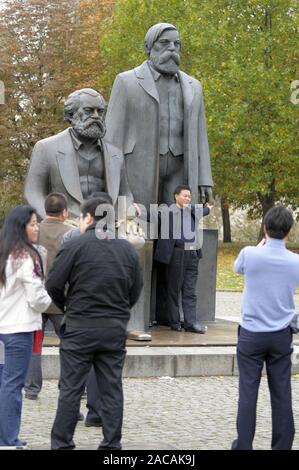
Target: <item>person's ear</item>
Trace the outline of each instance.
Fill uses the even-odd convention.
[[[64,120],[70,124],[72,124],[73,118],[73,113],[66,113],[65,111],[64,116]]]
[[[86,224],[89,225],[93,224],[94,222],[94,217],[89,213],[87,213],[85,217]]]

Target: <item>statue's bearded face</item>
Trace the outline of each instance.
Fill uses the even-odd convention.
[[[99,96],[93,96],[86,94],[82,94],[80,97],[80,106],[74,113],[71,119],[72,126],[78,135],[80,137],[89,138],[93,140],[101,138],[105,135],[106,130],[105,123],[105,114],[106,110],[105,105],[103,99]]]
[[[156,69],[163,74],[173,75],[178,72],[179,68],[180,60],[180,50],[181,44],[178,32],[175,30],[165,30],[162,34],[153,45],[153,46],[150,52],[150,59]]]

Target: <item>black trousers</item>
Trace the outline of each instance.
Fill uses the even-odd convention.
[[[290,327],[276,332],[262,333],[252,332],[240,327],[237,349],[237,356],[239,371],[239,398],[237,422],[237,430],[238,436],[232,445],[232,450],[251,450],[255,433],[257,400],[263,365],[266,364],[267,377],[271,400],[272,416],[272,440],[271,449],[276,450],[291,450],[295,432],[292,408],[291,387],[291,355],[293,351],[292,346],[292,333]]]
[[[190,327],[196,325],[196,308],[197,300],[196,289],[198,273],[198,264],[199,260],[196,251],[189,251],[177,248],[175,246],[171,260],[166,269],[167,299],[167,309],[171,327],[176,327],[180,325],[179,300],[179,294],[182,293],[182,305],[184,316],[184,327]]]
[[[96,375],[94,367],[92,366],[88,377],[86,386],[87,390],[87,401],[86,405],[88,412],[86,418],[86,422],[92,423],[96,423],[100,424],[102,423],[101,412],[101,402],[100,395],[98,387]]]
[[[60,349],[60,363],[61,367],[60,390],[56,415],[51,434],[51,449],[71,449],[75,447],[73,437],[77,422],[77,418],[80,406],[80,401],[91,366],[93,365],[99,392],[101,407],[101,414],[103,430],[103,439],[98,448],[121,449],[121,433],[123,414],[122,372],[126,353],[125,345],[126,337],[126,323],[124,326],[97,328],[89,330],[71,330],[67,327],[62,335]]]

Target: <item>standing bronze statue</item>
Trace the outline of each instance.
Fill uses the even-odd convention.
[[[126,196],[125,208],[123,202],[118,205],[120,219],[126,219],[125,209],[130,207],[133,202],[133,197],[128,184],[122,151],[108,142],[104,136],[106,131],[105,122],[106,105],[103,97],[96,90],[84,88],[69,95],[64,104],[64,117],[71,124],[69,128],[55,135],[37,142],[33,150],[29,168],[25,183],[24,197],[29,204],[36,208],[40,217],[45,218],[44,201],[50,192],[59,192],[65,194],[68,202],[68,210],[70,218],[77,219],[80,214],[80,204],[94,193],[104,191],[110,194],[114,205],[118,200],[118,196]],[[140,331],[130,331],[130,337],[139,340],[151,340],[151,335],[144,332],[141,324]],[[136,246],[136,242],[140,244],[140,236],[129,234],[125,237]],[[135,315],[140,323],[143,309],[141,306]]]
[[[118,195],[126,196],[128,206],[134,201],[128,185],[124,163],[124,159],[121,150],[107,142],[104,136],[106,131],[105,120],[106,105],[103,97],[96,90],[86,88],[74,92],[67,97],[64,106],[64,117],[70,123],[71,127],[55,135],[37,142],[33,151],[25,184],[24,197],[29,204],[36,208],[40,217],[45,218],[44,201],[50,192],[60,192],[66,195],[68,202],[69,214],[71,218],[78,218],[80,211],[80,204],[94,192],[105,191],[109,193],[115,205]]]
[[[212,178],[202,88],[199,81],[179,70],[181,42],[178,31],[172,24],[160,23],[151,27],[146,35],[144,44],[148,59],[135,69],[119,74],[115,79],[108,107],[106,120],[107,128],[107,140],[122,150],[124,154],[129,184],[134,196],[134,200],[148,207],[152,203],[173,203],[173,189],[180,184],[190,185],[194,203],[198,203],[198,195],[203,203],[212,200]]]

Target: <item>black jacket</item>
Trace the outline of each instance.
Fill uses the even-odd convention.
[[[161,239],[161,212],[158,213],[158,229],[159,237],[156,243],[156,246],[154,254],[154,260],[165,264],[169,264],[172,256],[175,245],[177,241],[174,235],[175,233],[175,224],[179,219],[178,217],[181,211],[182,210],[173,205],[174,209],[167,212],[169,227],[169,238]],[[205,207],[197,213],[193,204],[191,207],[185,210],[190,210],[191,216],[194,220],[197,225],[200,218],[209,214],[209,209]],[[202,251],[200,247],[196,250],[198,258],[202,258]],[[147,216],[147,220],[153,222],[152,213],[151,215],[148,211]]]
[[[87,229],[85,234],[66,243],[56,257],[46,283],[46,287],[55,304],[66,313],[66,326],[77,328],[90,328],[116,325],[125,323],[129,320],[130,310],[138,300],[143,284],[138,255],[135,249],[126,240],[98,239],[95,234],[95,224]],[[67,295],[65,297],[65,285],[69,284]]]

